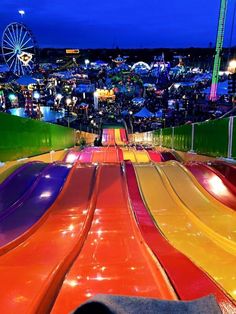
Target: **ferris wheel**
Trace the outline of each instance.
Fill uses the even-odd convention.
[[[31,32],[24,24],[15,22],[8,25],[5,29],[3,33],[2,40],[2,53],[5,61],[11,71],[15,74],[19,76],[31,73],[35,66],[36,48],[36,42]]]

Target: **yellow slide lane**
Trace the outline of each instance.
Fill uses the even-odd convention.
[[[212,240],[209,234],[205,233],[196,221],[187,213],[184,205],[180,202],[169,184],[169,182],[161,170],[158,172],[154,165],[135,165],[135,169],[139,183],[145,202],[162,233],[173,246],[191,259],[197,265],[210,275],[226,292],[236,299],[236,257]],[[175,182],[179,179],[175,177]]]
[[[149,163],[150,161],[150,159],[148,153],[145,151],[135,151],[136,157],[138,163]]]
[[[121,139],[120,133],[120,129],[115,129],[115,140],[116,144],[121,146],[125,144],[124,143]]]
[[[122,148],[124,159],[125,160],[129,160],[134,163],[149,163],[150,161],[150,159],[148,153],[145,151],[138,151],[134,149],[130,148],[129,149],[125,148]]]
[[[208,228],[209,232],[213,231],[217,237],[217,233],[221,239],[223,245],[224,239],[226,245],[229,245],[231,252],[233,249],[236,255],[236,212],[222,204],[213,197],[207,192],[205,190],[190,173],[188,170],[176,162],[170,162],[158,166],[166,175],[173,189],[183,203],[195,216],[195,217],[200,219],[203,224]]]
[[[136,157],[134,153],[134,150],[132,149],[122,148],[123,154],[124,161],[125,160],[129,160],[134,163],[136,163],[137,162]]]

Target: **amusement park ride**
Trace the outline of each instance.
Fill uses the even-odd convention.
[[[28,74],[32,72],[35,66],[36,54],[36,41],[31,31],[22,23],[15,22],[10,24],[6,27],[3,33],[2,40],[2,53],[3,57],[11,72],[18,76]]]
[[[12,73],[19,77],[27,75],[34,71],[36,63],[36,54],[37,46],[36,41],[31,31],[23,23],[15,22],[8,25],[5,29],[3,33],[2,40],[2,54],[5,61],[9,68]],[[34,99],[32,90],[27,89],[22,91],[25,99],[25,114],[30,117],[35,118],[40,118],[41,114],[39,104],[34,103],[33,100]],[[19,13],[22,17],[26,13],[22,10],[20,10]]]
[[[219,74],[221,62],[221,58],[223,45],[224,39],[225,26],[227,9],[228,0],[221,0],[220,15],[219,14],[218,28],[215,57],[213,72],[211,89],[210,94],[210,100],[215,101],[217,98],[217,90],[218,86]]]

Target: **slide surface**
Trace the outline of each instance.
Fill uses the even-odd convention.
[[[92,162],[99,162],[101,163],[106,162],[111,163],[120,162],[120,156],[118,150],[118,148],[114,147],[102,147],[98,149],[93,151],[92,160]]]
[[[189,212],[180,200],[171,186],[162,169],[159,165],[155,167],[151,165],[135,165],[136,172],[140,185],[141,190],[147,206],[156,222],[158,227],[166,238],[173,246],[192,260],[197,265],[210,275],[212,279],[216,281],[232,298],[236,299],[235,288],[235,282],[236,270],[235,266],[236,260],[235,256],[226,250],[213,239],[209,234],[205,232],[201,225]],[[179,178],[175,177],[177,183]],[[182,184],[182,188],[187,187]],[[189,198],[193,197],[190,193]]]
[[[81,163],[87,163],[91,162],[96,163],[102,163],[106,162],[111,163],[119,162],[123,160],[123,156],[120,152],[120,149],[117,147],[112,147],[87,147],[81,151],[77,151],[73,150],[69,151],[65,159],[65,162],[72,163],[78,161]]]
[[[152,257],[144,244],[127,199],[127,193],[125,180],[120,165],[102,165],[99,180],[96,191],[97,191],[96,209],[89,234],[77,259],[71,268],[65,279],[52,311],[52,313],[68,313],[78,306],[87,299],[92,296],[99,293],[153,297],[164,299],[175,299],[175,295],[159,265]]]

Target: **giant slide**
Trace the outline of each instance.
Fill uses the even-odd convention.
[[[121,128],[116,128],[118,129],[103,129],[102,134],[102,142],[104,146],[111,146],[118,145],[122,146],[128,143],[126,132],[125,129]]]
[[[232,300],[236,298],[235,288],[236,268],[236,216],[233,184],[226,176],[233,178],[233,170],[215,170],[207,166],[198,166],[188,165],[188,169],[175,161],[173,153],[123,147],[127,140],[125,130],[121,129],[104,129],[103,140],[107,147],[88,147],[80,151],[76,148],[69,150],[63,162],[49,164],[34,161],[21,165],[0,184],[0,308],[2,313],[43,313],[61,314],[70,312],[92,296],[100,293],[133,296],[151,297],[166,300],[192,300],[210,294],[214,294],[224,313],[235,313],[235,306]],[[219,179],[228,193],[216,193],[214,188],[219,188]]]

